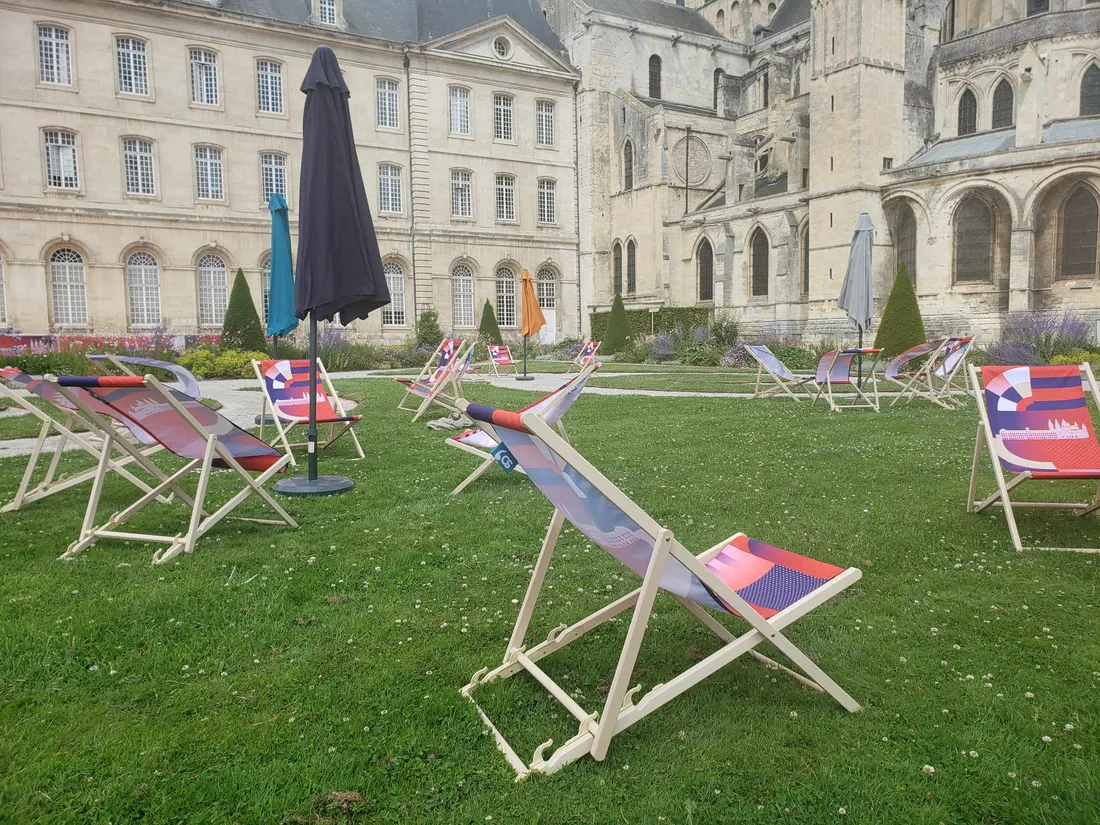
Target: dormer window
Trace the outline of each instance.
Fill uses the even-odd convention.
[[[323,25],[333,26],[337,25],[337,4],[338,0],[316,0],[316,15],[319,22]]]

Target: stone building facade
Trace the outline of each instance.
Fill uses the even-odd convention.
[[[218,331],[235,270],[242,267],[262,311],[270,233],[267,194],[279,190],[289,202],[292,236],[296,235],[303,96],[297,89],[316,45],[333,47],[347,76],[358,154],[395,303],[356,326],[360,333],[392,339],[407,336],[418,313],[435,307],[445,328],[474,329],[484,301],[493,301],[504,332],[518,324],[518,275],[526,268],[535,276],[553,336],[579,335],[582,315],[579,286],[574,106],[577,76],[535,0],[280,0],[0,0],[0,328],[28,334],[133,334],[163,328],[173,333]]]
[[[617,290],[630,306],[698,304],[737,310],[749,329],[838,338],[848,329],[836,303],[858,214],[868,212],[876,228],[875,292],[882,303],[900,263],[906,264],[931,331],[996,333],[1008,311],[1069,306],[1100,317],[1100,3],[1093,0],[781,0],[548,0],[547,15],[580,72],[580,249],[583,301],[588,310],[605,310]]]

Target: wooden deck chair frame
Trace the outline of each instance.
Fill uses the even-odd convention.
[[[485,473],[493,464],[497,463],[495,458],[488,452],[475,446],[461,443],[452,438],[447,438],[446,445],[462,450],[479,458],[483,461],[471,474],[452,490],[451,495],[456,496]],[[552,393],[535,403],[535,406],[548,398],[561,392],[568,386],[574,385],[585,377],[597,371],[600,367],[598,362],[593,361],[579,373]],[[499,444],[501,440],[490,423],[478,421],[477,426]],[[563,421],[560,418],[554,426],[565,440],[569,440]],[[517,465],[513,471],[526,475],[522,467]]]
[[[410,395],[414,397],[418,405],[423,396],[413,390],[413,386],[428,386],[428,381],[438,370],[437,360],[440,356],[444,345],[448,341],[458,341],[459,345],[456,349],[456,355],[452,358],[457,358],[459,352],[461,352],[465,343],[462,339],[452,338],[444,338],[415,377],[407,382],[405,393],[398,405],[398,409],[409,411],[413,411],[418,408],[404,406]]]
[[[95,479],[99,471],[98,466],[107,451],[107,468],[146,493],[153,488],[126,468],[136,461],[132,456],[124,455],[117,458],[111,455],[118,445],[107,445],[97,434],[100,430],[74,411],[56,407],[56,411],[65,417],[54,417],[35,405],[0,381],[0,395],[8,398],[38,420],[41,425],[15,496],[11,501],[0,507],[0,512],[15,512],[27,505]],[[96,459],[96,466],[71,476],[58,476],[59,462],[69,442]],[[51,456],[42,480],[31,487],[37,468],[46,455]],[[158,443],[140,449],[142,456],[149,456],[163,449]],[[164,475],[152,464],[154,477],[163,480]],[[55,434],[59,440],[48,449],[48,439]],[[87,432],[77,433],[77,426],[83,427]],[[170,499],[161,495],[160,500],[165,503]]]
[[[1052,509],[1064,509],[1073,510],[1075,515],[1082,517],[1100,509],[1100,485],[1091,501],[1083,502],[1041,502],[1013,500],[1010,495],[1013,490],[1032,479],[1032,472],[1017,473],[1011,480],[1006,480],[1006,473],[992,447],[995,439],[985,402],[983,385],[978,366],[967,364],[968,380],[977,403],[979,418],[972,462],[972,469],[968,493],[967,512],[973,514],[979,513],[992,506],[1003,508],[1013,545],[1018,552],[1024,549],[1014,513],[1015,508]],[[998,489],[980,501],[977,497],[978,476],[983,446],[990,457]],[[1100,406],[1100,392],[1090,364],[1086,362],[1079,365],[1083,378],[1087,380],[1093,402]],[[1034,547],[1030,549],[1100,554],[1100,548]]]
[[[469,367],[472,359],[474,344],[465,345],[461,342],[455,354],[434,383],[428,384],[418,379],[411,382],[407,385],[405,393],[397,409],[415,412],[411,422],[416,422],[431,405],[439,405],[449,412],[457,412],[455,404],[462,393],[462,378]],[[411,396],[417,403],[416,407],[405,406],[405,402]]]
[[[582,370],[589,363],[595,362],[599,350],[603,341],[596,341],[592,339],[588,339],[582,347],[580,351],[568,365],[567,369],[564,375],[569,376],[574,369]],[[588,344],[596,344],[590,355],[586,364],[581,362]]]
[[[252,360],[252,365],[260,384],[263,397],[263,402],[260,418],[259,438],[266,441],[265,431],[269,409],[271,413],[271,420],[277,434],[270,444],[281,443],[285,453],[291,456],[290,466],[297,467],[297,461],[293,453],[294,447],[308,447],[309,441],[291,442],[288,436],[296,426],[308,426],[308,419],[285,418],[277,413],[277,409],[269,393],[260,360]],[[358,456],[357,460],[364,459],[365,455],[353,426],[359,421],[329,422],[321,426],[328,426],[328,435],[326,439],[317,443],[317,450],[325,449],[346,433],[350,436]],[[330,405],[341,418],[349,417],[330,379],[321,359],[317,358],[318,377]],[[290,360],[309,360],[307,359],[286,359]]]
[[[814,380],[814,375],[800,376],[792,372],[784,365],[784,369],[788,369],[793,378],[788,380],[782,378],[763,362],[751,348],[746,345],[745,350],[759,364],[752,398],[764,398],[775,394],[784,393],[797,401],[804,400],[792,390],[797,389]],[[765,374],[771,379],[774,385],[761,391],[761,385]],[[763,347],[782,364],[776,356],[768,348],[761,345],[750,345]]]
[[[517,781],[532,773],[552,774],[587,754],[602,762],[614,736],[746,653],[816,690],[829,694],[851,713],[861,709],[857,702],[782,633],[784,629],[860,579],[861,571],[852,567],[767,620],[705,565],[741,533],[696,556],[609,481],[534,412],[521,415],[521,422],[654,539],[654,549],[640,587],[571,625],[557,625],[544,640],[529,647],[524,643],[566,517],[555,508],[501,665],[478,670],[460,693],[473,703],[482,721],[492,731],[497,745],[517,774]],[[672,557],[749,623],[748,630],[737,636],[705,609],[688,599],[672,596],[724,642],[722,647],[666,683],[657,685],[635,700],[642,686],[629,686],[666,563]],[[519,757],[473,696],[479,687],[520,673],[527,672],[578,721],[578,733],[549,754],[553,739],[538,745],[529,764]],[[538,661],[632,607],[633,613],[602,712],[588,712],[538,665]],[[754,650],[767,640],[807,675],[796,672]]]
[[[176,364],[142,357],[137,358],[109,353],[88,355],[89,360],[98,367],[109,364],[125,376],[139,376],[145,373],[133,370],[134,366],[156,367],[174,375],[177,380],[176,384],[169,383],[165,384],[197,400],[201,397],[197,380],[190,371]],[[110,374],[107,370],[101,370],[105,374]]]
[[[489,365],[491,374],[495,377],[503,375],[515,374],[519,373],[518,365],[512,356],[508,345],[502,345],[507,353],[509,360],[513,363],[501,366],[497,364],[488,348],[490,346],[497,346],[495,345],[487,345],[487,351],[489,354]],[[512,373],[506,372],[510,368]]]
[[[936,387],[932,376],[935,369],[942,361],[942,352],[951,339],[943,338],[927,342],[939,344],[936,348],[918,357],[926,358],[918,370],[905,374],[905,380],[896,379],[889,376],[883,371],[884,380],[896,385],[900,388],[895,396],[891,401],[891,406],[894,406],[903,399],[909,404],[914,398],[920,397],[945,407],[949,406],[937,397]]]
[[[941,356],[942,360],[940,365],[932,372],[932,379],[942,381],[941,386],[935,390],[936,398],[944,407],[964,406],[973,391],[969,372],[967,368],[967,359],[974,342],[972,335],[969,339],[963,338],[949,339]],[[950,370],[942,377],[935,374],[939,369],[944,368],[951,355],[950,346],[951,342],[957,342],[964,348],[962,354]],[[963,376],[964,386],[957,389],[954,385],[959,375]]]
[[[106,475],[107,461],[101,457],[79,537],[59,558],[71,559],[103,538],[168,545],[154,554],[153,564],[161,564],[183,553],[192,553],[198,539],[255,493],[278,514],[279,519],[235,518],[256,523],[297,527],[297,523],[263,486],[290,462],[290,456],[284,455],[253,479],[214,434],[207,431],[153,375],[147,375],[140,381],[164,400],[190,428],[202,437],[206,445],[202,459],[184,459],[185,464],[126,508],[113,514],[103,525],[96,526],[95,522]],[[124,532],[117,528],[166,491],[173,491],[191,507],[187,530],[174,536]],[[204,506],[215,458],[219,459],[243,482],[243,488],[213,513],[207,514]],[[105,449],[115,443],[143,466],[148,463],[132,445],[117,439],[112,428],[75,393],[52,376],[47,376],[69,401],[77,405],[97,428],[105,441]],[[178,485],[195,470],[198,474],[197,488],[193,497],[187,495]],[[117,383],[113,386],[135,386]]]
[[[841,386],[850,386],[857,398],[855,402],[844,404],[838,403],[833,393],[832,367],[845,351],[837,350],[832,352],[832,358],[825,373],[825,380],[817,385],[816,372],[814,380],[817,390],[811,406],[816,405],[818,399],[824,397],[831,410],[835,412],[857,409],[870,409],[876,412],[880,412],[876,373],[877,360],[871,361],[869,376],[871,383],[871,395],[866,394],[855,380],[850,380]],[[878,354],[864,351],[864,355],[871,354]],[[848,373],[851,377],[851,363]],[[826,353],[822,360],[829,355]]]

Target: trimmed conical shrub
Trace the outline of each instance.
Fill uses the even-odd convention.
[[[479,327],[479,343],[485,345],[492,344],[499,345],[503,344],[503,340],[497,320],[491,302],[486,299]]]
[[[265,334],[251,293],[241,268],[238,268],[234,281],[224,319],[221,338],[221,345],[223,349],[247,352],[264,352],[268,349]]]
[[[902,264],[899,268],[884,311],[874,343],[875,348],[881,348],[887,357],[892,357],[911,347],[926,341],[926,335],[917,300],[906,266]]]
[[[602,351],[608,354],[616,354],[625,348],[630,338],[630,327],[621,295],[616,293],[614,297],[612,306],[608,321],[607,331],[601,346]]]
[[[434,309],[423,312],[417,319],[415,325],[415,338],[418,348],[433,348],[438,347],[444,336],[440,326],[438,312]]]

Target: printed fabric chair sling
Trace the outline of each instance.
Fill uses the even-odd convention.
[[[268,410],[272,411],[272,420],[278,436],[270,443],[281,442],[284,450],[291,458],[291,466],[297,466],[292,448],[306,446],[308,442],[290,443],[288,436],[295,427],[309,424],[309,380],[310,364],[308,359],[251,361],[260,382],[264,397],[259,436],[263,441]],[[353,427],[362,417],[347,414],[321,360],[317,358],[316,419],[318,425],[329,425],[328,439],[318,443],[318,449],[325,449],[344,434],[349,434],[359,458],[366,458]]]
[[[412,379],[398,378],[397,381],[406,386],[406,392],[399,404],[399,410],[414,411],[413,422],[417,421],[424,412],[435,403],[450,412],[455,410],[455,402],[461,394],[461,382],[472,363],[474,348],[472,344],[463,350],[464,342],[457,339],[448,339],[443,342],[440,349],[439,366],[425,379]],[[410,397],[417,403],[416,407],[403,406]]]
[[[1016,551],[1024,549],[1015,518],[1015,508],[1072,509],[1080,517],[1100,509],[1100,486],[1091,501],[1075,503],[1014,501],[1009,494],[1026,481],[1084,480],[1100,482],[1100,449],[1087,404],[1082,379],[1087,378],[1093,400],[1100,405],[1100,395],[1090,364],[1051,366],[999,366],[969,367],[971,385],[977,402],[979,416],[967,505],[967,512],[978,513],[991,506],[1002,507]],[[997,490],[981,501],[977,500],[978,471],[983,446],[989,451],[997,484]],[[1099,553],[1100,548],[1043,547],[1038,549]],[[1011,480],[1006,480],[1006,473],[1014,474]]]
[[[477,671],[461,692],[474,703],[519,779],[531,772],[551,773],[587,754],[603,761],[613,736],[745,653],[787,672],[804,684],[829,694],[850,712],[861,706],[784,635],[784,629],[860,579],[861,571],[837,567],[764,544],[738,533],[696,557],[593,467],[535,412],[506,412],[461,401],[460,405],[472,419],[491,424],[504,446],[555,508],[501,665]],[[565,520],[641,577],[641,586],[571,626],[558,625],[545,640],[527,647],[526,635]],[[474,694],[478,687],[526,671],[578,721],[578,733],[551,753],[552,740],[539,745],[530,764],[522,761],[477,703]],[[659,588],[668,592],[726,644],[673,679],[638,697],[641,687],[628,687]],[[537,664],[541,659],[630,608],[634,610],[602,712],[587,711]],[[807,675],[803,676],[763,656],[753,649],[767,640]],[[710,611],[742,618],[750,627],[739,637],[726,628]]]
[[[106,451],[109,470],[117,473],[144,492],[151,491],[151,486],[130,471],[136,459],[127,453],[116,458],[113,454],[118,445],[105,449],[105,443],[97,436],[98,429],[49,382],[31,376],[14,367],[0,368],[0,395],[7,397],[42,423],[15,497],[1,508],[0,512],[16,511],[26,505],[94,479],[99,471],[95,467],[70,476],[57,476],[59,463],[66,446],[71,444],[92,456],[98,464]],[[141,446],[140,455],[146,457],[162,449],[152,436],[135,423],[122,417],[89,395],[86,400],[90,407],[111,419],[112,430],[114,422],[124,425]],[[24,396],[7,388],[5,381],[42,399],[56,411],[55,416],[29,402]],[[53,452],[43,478],[34,488],[30,486],[40,461]],[[167,477],[154,465],[141,464],[159,481]],[[52,449],[48,449],[48,439],[55,434],[59,437]],[[77,432],[81,427],[88,432]]]
[[[753,398],[764,397],[778,393],[785,393],[797,401],[801,400],[793,390],[815,380],[813,375],[797,375],[790,371],[776,355],[765,345],[757,345],[745,344],[743,348],[758,362],[758,371]],[[761,391],[761,383],[765,373],[770,377],[774,385]]]
[[[819,361],[814,381],[818,389],[813,402],[815,406],[818,399],[824,396],[830,408],[837,413],[849,409],[871,409],[879,413],[879,403],[874,358],[869,363],[865,360],[864,367],[869,373],[864,380],[870,379],[872,393],[868,395],[852,376],[853,363],[858,355],[869,355],[877,357],[881,350],[874,348],[854,348],[826,352]],[[840,404],[833,392],[833,386],[850,386],[855,400]]]
[[[600,366],[598,362],[593,362],[563,385],[539,401],[520,410],[518,414],[532,411],[540,415],[548,425],[555,426],[564,438],[569,440],[561,419],[568,412],[579,397],[589,378]],[[447,444],[470,453],[482,459],[482,464],[452,491],[452,495],[458,494],[487,471],[498,460],[491,454],[501,443],[490,423],[480,422],[478,429],[469,429],[458,435],[447,439]],[[516,465],[515,470],[522,474],[526,474],[522,467]]]
[[[425,391],[430,391],[447,373],[453,360],[462,350],[464,343],[461,339],[451,339],[445,338],[436,349],[415,378],[397,378],[398,383],[405,385],[407,391],[399,403],[398,409],[413,411],[418,407],[404,407],[405,402],[412,396],[415,403],[419,406]]]
[[[98,527],[95,523],[107,467],[105,459],[100,461],[79,538],[60,557],[71,558],[104,538],[147,542],[167,545],[153,556],[154,563],[163,563],[182,553],[192,553],[197,540],[254,493],[276,512],[278,519],[241,518],[240,520],[297,527],[296,523],[263,486],[273,475],[284,472],[291,459],[206,406],[166,386],[150,374],[144,377],[132,376],[47,377],[97,428],[105,441],[104,454],[113,443],[137,459],[137,450],[127,442],[117,439],[111,426],[84,399],[88,395],[145,429],[167,450],[186,462],[183,467]],[[185,531],[172,535],[123,532],[117,528],[167,490],[179,491],[179,484],[192,473],[198,474],[194,497],[184,499],[192,508]],[[230,469],[243,488],[210,515],[204,508],[213,469]],[[260,473],[254,479],[249,472]]]
[[[570,362],[565,374],[568,375],[575,369],[582,369],[592,362],[593,362],[602,342],[593,340],[586,340],[585,344],[575,358]]]
[[[516,363],[512,357],[508,345],[487,345],[490,362],[490,368],[493,375],[509,374],[508,368],[511,368],[511,374],[518,373],[518,368]]]
[[[141,376],[152,370],[162,370],[172,375],[175,381],[167,386],[197,400],[201,397],[198,381],[190,371],[180,365],[155,359],[135,356],[109,354],[92,354],[87,357],[98,365],[111,364],[120,374],[132,376],[139,375],[130,368],[134,366],[143,368]]]
[[[943,361],[936,367],[933,376],[943,382],[937,391],[937,398],[946,406],[952,401],[958,389],[965,401],[971,391],[969,374],[966,368],[966,358],[973,342],[972,337],[950,339],[943,352]],[[965,386],[957,388],[953,385],[959,375],[963,376]]]
[[[926,342],[909,348],[889,361],[883,369],[883,378],[901,388],[890,404],[894,406],[900,400],[907,399],[907,403],[917,397],[923,397],[936,403],[943,404],[938,398],[932,375],[936,367],[940,362],[943,349],[951,339],[944,338]],[[925,359],[917,369],[905,370],[908,365],[922,358]]]

